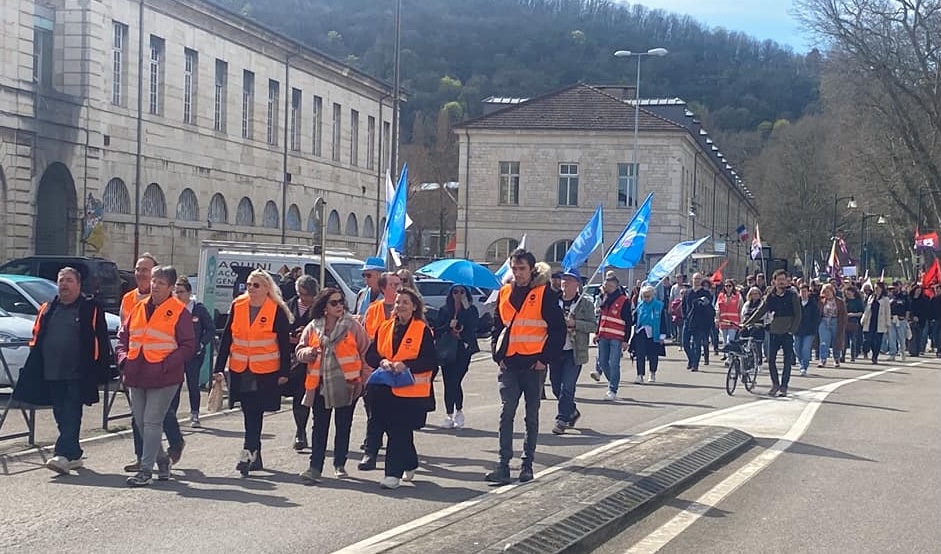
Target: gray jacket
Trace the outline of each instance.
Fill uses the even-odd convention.
[[[575,363],[579,365],[583,365],[587,363],[589,359],[589,334],[596,331],[597,325],[594,308],[592,301],[583,294],[581,294],[575,303],[572,311],[575,322],[573,346]]]

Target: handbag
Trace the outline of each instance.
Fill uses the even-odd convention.
[[[457,359],[458,353],[458,340],[449,332],[443,332],[436,337],[435,346],[439,365],[445,365],[454,363]]]
[[[495,362],[500,363],[505,359],[508,350],[510,329],[515,321],[518,311],[512,318],[510,323],[502,329],[493,346],[492,356]]]
[[[213,413],[222,411],[224,390],[223,389],[223,379],[214,379],[212,383],[208,399],[207,408],[208,412]]]

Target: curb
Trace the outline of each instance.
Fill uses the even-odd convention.
[[[754,444],[754,438],[740,430],[717,427],[712,435],[670,457],[649,467],[639,474],[640,479],[608,493],[605,497],[588,505],[576,507],[551,516],[545,525],[539,525],[537,530],[524,532],[503,542],[502,552],[521,554],[580,553],[592,551],[624,531],[627,526],[643,518],[661,505],[662,501],[697,481],[709,472],[736,457]],[[678,428],[692,428],[696,426],[674,426]]]

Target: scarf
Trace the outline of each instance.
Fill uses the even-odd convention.
[[[353,403],[357,387],[348,385],[336,356],[335,345],[343,339],[351,328],[352,319],[344,314],[337,322],[328,337],[324,331],[325,319],[321,318],[312,322],[314,329],[321,338],[322,355],[321,360],[321,383],[320,388],[325,404],[326,409],[349,406]]]

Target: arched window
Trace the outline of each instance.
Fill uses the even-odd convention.
[[[198,201],[196,196],[192,189],[186,188],[180,194],[176,210],[176,219],[186,221],[198,221],[199,217]]]
[[[209,207],[208,218],[210,223],[228,223],[228,213],[226,201],[221,193],[215,193],[211,199]]]
[[[320,221],[318,215],[318,211],[316,207],[312,207],[310,211],[308,216],[307,223],[307,232],[309,232],[319,236],[320,230]]]
[[[510,238],[502,238],[491,243],[486,252],[487,261],[495,263],[502,263],[506,260],[510,253],[518,247],[519,243],[516,239]]]
[[[552,244],[547,251],[546,256],[546,262],[550,263],[560,263],[563,259],[568,250],[572,244],[572,240],[560,240]]]
[[[103,196],[103,208],[106,213],[125,214],[130,214],[130,200],[128,190],[124,182],[119,178],[113,178],[107,184]]]
[[[268,228],[274,228],[276,229],[280,227],[279,214],[277,206],[273,201],[269,200],[265,205],[263,215],[263,227]]]
[[[244,196],[240,201],[237,207],[236,219],[235,224],[245,226],[254,226],[255,222],[254,211],[252,203],[250,199]]]
[[[340,222],[340,216],[336,210],[332,210],[328,217],[326,230],[327,234],[332,234],[339,235],[341,231]]]
[[[350,213],[347,219],[346,223],[345,234],[348,236],[359,236],[357,219],[354,213]]]
[[[301,217],[299,209],[296,204],[291,204],[286,215],[286,230],[293,231],[301,231]]]
[[[374,222],[371,216],[367,215],[364,220],[363,231],[363,238],[375,238],[375,229]]]
[[[141,201],[141,215],[151,217],[166,218],[166,203],[165,196],[159,184],[155,183],[151,183],[146,188]]]

